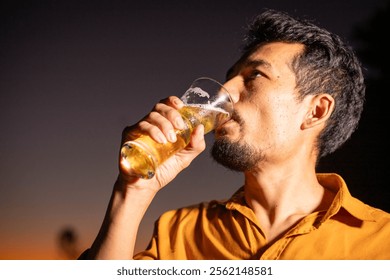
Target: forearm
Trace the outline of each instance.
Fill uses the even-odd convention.
[[[147,188],[132,188],[117,180],[110,201],[103,223],[98,235],[89,252],[89,258],[94,259],[132,259],[133,257],[137,233],[140,223],[156,192]]]
[[[204,133],[204,129],[203,125],[198,125],[192,134],[190,142],[186,147],[169,158],[157,168],[155,176],[150,179],[142,179],[136,178],[128,174],[128,169],[119,160],[119,175],[115,185],[103,223],[97,237],[88,253],[87,259],[133,259],[134,249],[138,228],[145,213],[156,193],[174,179],[184,168],[188,167],[192,160],[202,152],[205,148]],[[149,128],[143,133],[152,135],[152,128],[159,128],[158,122],[151,117],[147,119],[150,123],[143,121],[143,126]],[[132,137],[126,135],[132,130],[129,127],[129,131],[125,130],[122,142],[126,141]],[[167,115],[173,116],[172,111],[171,114],[166,113],[157,118],[161,123],[161,117]],[[169,122],[171,127],[175,117]],[[168,106],[164,105],[165,111]],[[162,105],[158,105],[159,109]]]

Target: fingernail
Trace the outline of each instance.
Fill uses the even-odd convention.
[[[178,99],[174,99],[173,102],[175,105],[179,105],[179,100]]]
[[[185,127],[184,121],[183,121],[181,117],[178,117],[175,121],[175,126],[179,129],[184,129]]]
[[[167,141],[165,137],[162,133],[159,133],[157,136],[157,141],[160,143],[165,144]]]
[[[176,133],[174,131],[170,131],[168,134],[168,138],[170,142],[176,142],[177,137],[176,139]]]
[[[197,128],[196,133],[200,135],[204,135],[204,127],[201,123]]]

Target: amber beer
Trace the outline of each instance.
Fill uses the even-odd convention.
[[[186,126],[185,130],[176,130],[177,140],[175,143],[168,142],[164,144],[155,141],[147,135],[142,135],[138,138],[124,144],[121,150],[122,164],[133,175],[141,178],[148,179],[152,178],[155,174],[157,166],[163,162],[176,152],[184,148],[189,143],[191,134],[197,125],[203,124],[205,129],[204,134],[209,132],[226,121],[230,118],[230,113],[221,108],[215,108],[215,107],[202,104],[192,104],[184,106],[180,111]]]

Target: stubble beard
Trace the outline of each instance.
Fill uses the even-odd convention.
[[[211,154],[214,160],[224,166],[231,170],[236,171],[243,172],[253,170],[256,165],[263,159],[262,153],[249,145],[245,143],[241,143],[238,141],[234,142],[223,136],[216,139],[211,149]]]

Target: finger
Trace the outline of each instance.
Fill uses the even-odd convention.
[[[158,103],[162,103],[175,108],[176,109],[180,109],[182,108],[184,104],[182,100],[176,96],[170,96],[166,98],[159,101],[161,102]]]
[[[147,135],[149,136],[155,141],[163,144],[167,142],[167,138],[166,137],[159,127],[150,123],[150,122],[146,120],[142,120],[136,124],[131,126],[127,126],[122,132],[122,140],[121,142],[122,144],[128,141],[136,139],[143,135]],[[164,121],[164,117],[160,120]],[[169,121],[168,124],[169,126]]]
[[[176,135],[175,126],[172,122],[176,120],[172,115],[179,115],[175,118],[181,118],[180,114],[173,109],[158,112],[154,111],[150,113],[144,121],[140,122],[139,126],[142,131],[151,135],[153,139],[157,138],[160,140],[167,140],[171,142],[175,142],[177,140]],[[164,135],[161,138],[161,132]]]
[[[179,98],[175,96],[170,96],[168,99],[171,105],[177,109],[181,109],[184,105],[183,101]]]
[[[205,150],[206,146],[204,135],[204,126],[202,125],[198,125],[194,130],[193,134],[192,134],[190,142],[188,146],[190,149],[194,150],[198,154]]]
[[[204,136],[204,129],[203,125],[199,125],[194,131],[191,137],[190,143],[186,147],[186,148],[180,151],[161,165],[158,167],[155,178],[159,183],[159,185],[164,186],[174,178],[176,177],[179,172],[188,167],[195,158],[204,150],[206,146]]]
[[[168,103],[164,104],[166,103],[157,103],[153,109],[153,112],[156,112],[171,122],[174,128],[179,129],[183,129],[185,128],[185,124],[179,110],[183,107],[183,104],[181,100],[176,97],[170,97],[169,99],[162,101]],[[170,105],[174,104],[174,107],[170,106]]]
[[[175,163],[171,169],[172,170],[177,170],[177,172],[179,172],[184,169],[188,167],[193,160],[202,152],[204,151],[206,146],[204,136],[204,129],[203,125],[198,125],[200,126],[196,127],[191,137],[190,143],[187,145],[185,149],[184,149],[175,155],[177,156],[173,158]]]
[[[160,128],[161,127],[152,124],[146,121],[140,121],[138,125],[138,129],[137,129],[140,133],[141,134],[145,135],[149,135],[153,140],[159,143],[165,144],[168,141],[167,138]]]
[[[149,135],[153,139],[159,143],[165,143],[168,141],[173,142],[177,141],[175,129],[184,129],[186,126],[178,110],[183,107],[183,103],[177,96],[171,96],[162,100],[154,106],[151,112],[135,125],[126,127],[122,133],[122,143],[136,138],[143,134]]]

